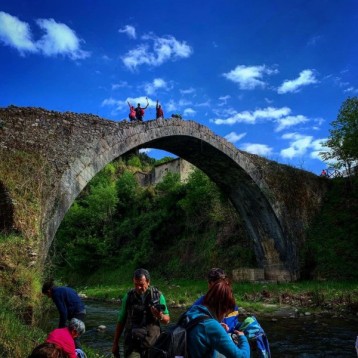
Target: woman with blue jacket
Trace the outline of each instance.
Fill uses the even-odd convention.
[[[189,330],[187,340],[188,348],[191,358],[216,357],[216,351],[228,358],[250,358],[250,349],[248,341],[243,332],[235,331],[237,343],[236,345],[220,323],[227,313],[234,311],[235,301],[230,284],[227,281],[223,280],[212,285],[206,295],[201,305],[194,305],[187,311],[186,315],[189,321],[201,316],[207,316],[208,318],[200,322]]]

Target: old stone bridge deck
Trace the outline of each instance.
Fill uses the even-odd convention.
[[[26,234],[32,224],[20,217],[19,212],[29,210],[30,201],[21,203],[15,199],[22,190],[24,173],[38,170],[36,175],[28,177],[33,183],[34,196],[41,198],[38,219],[40,239],[37,250],[45,258],[58,227],[67,211],[77,196],[93,176],[114,159],[135,148],[155,148],[168,151],[188,161],[205,172],[228,196],[244,221],[249,237],[253,240],[259,268],[265,268],[266,279],[295,280],[299,274],[298,252],[305,238],[305,231],[315,213],[319,210],[325,189],[325,181],[313,174],[287,166],[241,151],[206,127],[193,121],[176,119],[164,120],[154,120],[136,123],[127,121],[115,122],[89,114],[63,113],[37,108],[11,106],[0,110],[0,170],[0,216],[0,224],[3,230],[15,229]],[[4,167],[9,168],[11,175],[5,175]]]

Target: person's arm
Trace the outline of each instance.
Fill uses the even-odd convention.
[[[116,327],[113,344],[112,348],[112,352],[115,358],[119,357],[119,340],[121,335],[123,331],[125,326],[123,323],[119,322],[118,322],[116,326]]]
[[[156,109],[160,108],[159,107],[159,103],[157,99],[156,104]]]
[[[151,310],[151,311],[154,317],[155,317],[163,324],[168,324],[170,321],[170,316],[169,312],[164,295],[162,294],[160,294],[159,301],[160,304],[165,306],[165,310],[163,311],[159,311],[154,307],[152,305]]]
[[[112,348],[112,352],[114,356],[114,357],[118,358],[119,356],[119,341],[120,337],[123,332],[125,325],[127,314],[127,310],[126,308],[127,304],[128,292],[123,298],[121,308],[119,312],[118,317],[115,333]]]
[[[206,325],[205,323],[206,332],[210,342],[210,346],[223,355],[227,358],[250,358],[250,347],[246,336],[241,333],[243,332],[234,332],[238,334],[237,338],[238,340],[237,344],[234,343],[229,334],[228,335],[221,326],[219,322],[212,320],[208,320]]]
[[[142,108],[145,109],[149,106],[149,102],[147,96],[146,99],[147,103],[146,107]]]
[[[53,290],[53,294],[52,298],[59,312],[60,318],[58,327],[61,328],[65,327],[67,322],[68,314],[67,305],[66,307],[62,292],[54,292]]]
[[[127,103],[129,107],[130,109],[131,107],[131,106],[128,100]]]

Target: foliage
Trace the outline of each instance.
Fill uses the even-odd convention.
[[[347,98],[343,103],[340,109],[337,119],[331,123],[332,128],[330,131],[330,135],[327,141],[323,144],[331,150],[328,152],[322,152],[321,155],[324,160],[329,160],[334,159],[338,161],[337,165],[339,168],[344,166],[350,171],[352,164],[358,160],[358,97],[354,97],[350,98]]]
[[[358,260],[358,225],[356,214],[358,211],[358,178],[354,178],[352,182],[343,178],[338,178],[331,181],[331,187],[326,196],[321,213],[317,216],[315,221],[308,232],[308,237],[302,252],[302,273],[305,278],[313,278],[349,279],[358,280],[358,273],[356,269],[356,263]]]
[[[253,264],[253,255],[248,252],[252,249],[241,236],[245,238],[241,223],[231,205],[222,195],[214,183],[201,171],[195,170],[191,175],[187,183],[182,183],[178,174],[168,173],[156,187],[140,187],[130,166],[118,168],[119,162],[113,162],[110,170],[106,167],[91,181],[75,202],[63,221],[58,231],[52,251],[56,267],[63,267],[62,272],[67,277],[75,277],[71,272],[86,272],[89,263],[95,270],[105,266],[117,267],[129,264],[133,267],[142,266],[157,268],[167,275],[179,276],[183,274],[193,277],[201,275],[199,271],[204,264],[206,269],[213,265],[227,264],[228,270],[240,264]],[[198,269],[190,268],[193,262]]]

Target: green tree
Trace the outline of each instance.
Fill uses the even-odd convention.
[[[340,109],[337,119],[331,123],[332,128],[330,131],[330,135],[328,139],[324,144],[326,146],[330,149],[329,151],[320,153],[321,157],[326,161],[332,160],[337,160],[337,168],[345,167],[350,172],[353,163],[358,160],[358,97],[353,97],[351,98],[347,98],[343,103]]]

